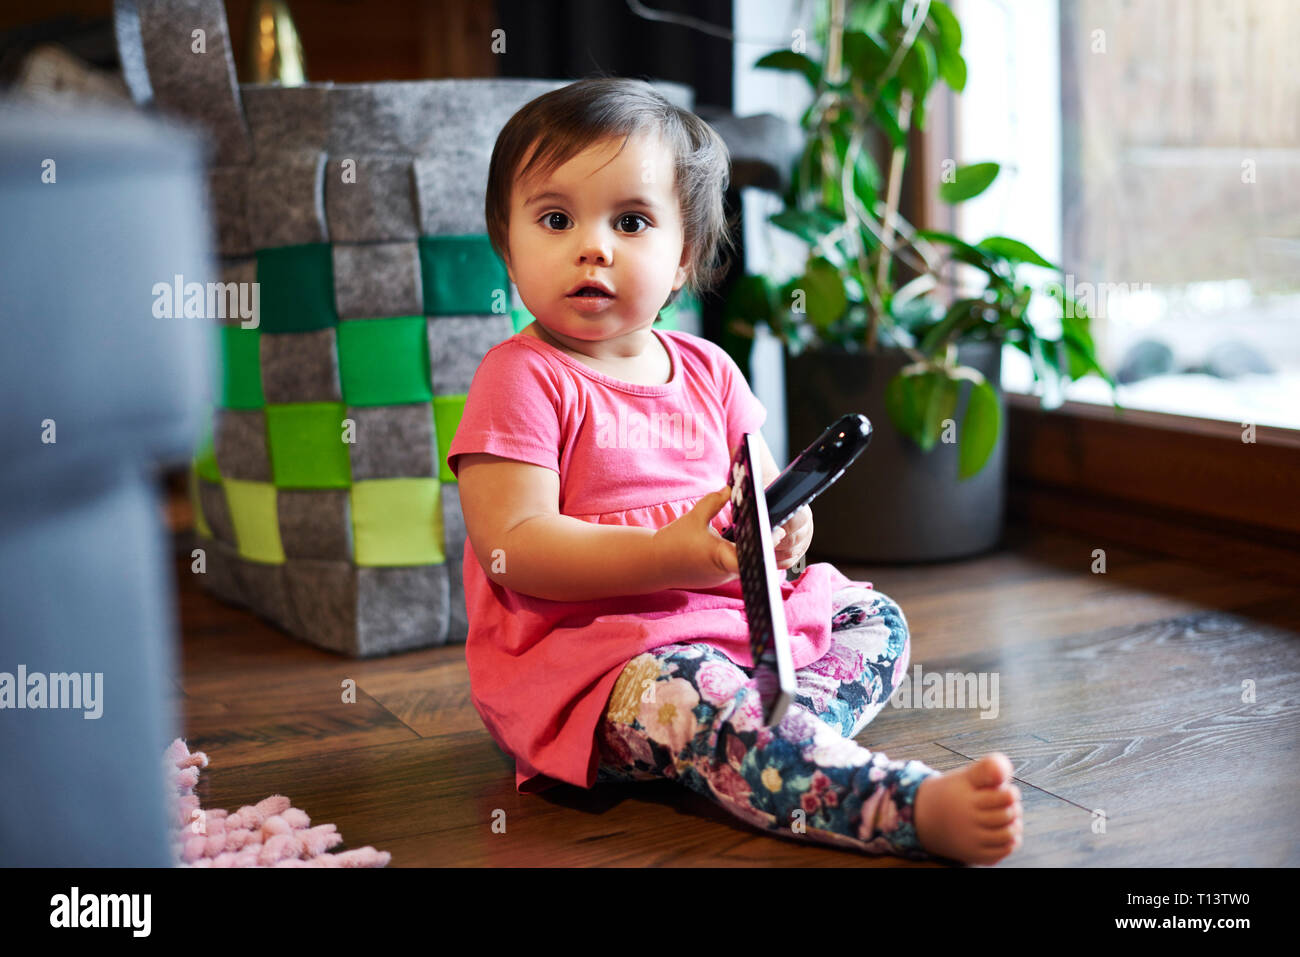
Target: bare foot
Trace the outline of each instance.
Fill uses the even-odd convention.
[[[913,821],[919,843],[932,854],[971,864],[990,865],[1006,857],[1022,844],[1023,824],[1020,789],[1012,783],[1013,766],[1005,753],[993,752],[962,769],[927,778],[919,786],[914,800]]]

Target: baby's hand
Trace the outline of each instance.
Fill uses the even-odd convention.
[[[667,588],[701,589],[714,587],[740,578],[735,545],[723,538],[710,523],[730,499],[731,487],[725,487],[702,498],[691,511],[655,532],[654,539],[656,562],[662,581],[668,581]]]
[[[813,534],[813,523],[811,510],[808,505],[803,505],[791,516],[783,526],[773,530],[773,539],[778,570],[784,570],[796,565],[807,551]]]

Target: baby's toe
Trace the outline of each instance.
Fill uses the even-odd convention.
[[[974,806],[983,811],[1006,808],[1015,805],[1018,799],[1015,793],[1009,788],[994,788],[978,792],[974,799]]]
[[[1009,806],[980,812],[978,819],[981,826],[990,827],[1008,826],[1019,818],[1019,811],[1013,806]]]
[[[966,769],[976,787],[983,789],[995,789],[1010,781],[1013,774],[1013,767],[1008,757],[1000,752],[994,752],[980,758]]]

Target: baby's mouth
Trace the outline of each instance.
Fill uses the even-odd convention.
[[[612,296],[594,287],[586,287],[571,295],[574,297],[606,298],[612,298]]]

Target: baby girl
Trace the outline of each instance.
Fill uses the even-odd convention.
[[[491,160],[485,207],[489,235],[534,323],[488,351],[474,377],[447,460],[457,478],[467,533],[463,575],[469,624],[466,652],[473,704],[494,740],[515,762],[520,794],[555,786],[672,778],[743,820],[775,834],[878,854],[991,865],[1021,843],[1022,812],[1009,758],[997,752],[943,775],[919,761],[893,761],[854,742],[906,674],[910,652],[908,624],[897,604],[865,582],[850,581],[828,563],[813,563],[781,587],[800,694],[777,726],[764,726],[750,653],[735,548],[719,534],[729,522],[728,465],[745,432],[758,433],[766,412],[725,350],[695,335],[652,328],[660,312],[685,286],[698,294],[718,283],[731,244],[723,210],[730,158],[717,132],[640,81],[592,77],[539,97],[518,111],[499,134]],[[800,563],[813,537],[812,512],[806,506],[774,537],[778,569]],[[760,437],[765,485],[779,471]]]

